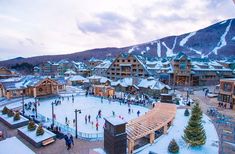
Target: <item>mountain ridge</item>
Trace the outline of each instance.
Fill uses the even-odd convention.
[[[97,58],[104,59],[104,57],[114,57],[122,53],[127,52],[137,54],[144,54],[147,56],[156,57],[160,57],[171,56],[179,52],[183,52],[190,57],[197,58],[204,58],[206,57],[214,59],[220,59],[228,57],[235,57],[235,18],[222,21],[196,31],[187,33],[181,35],[177,35],[167,36],[160,39],[155,40],[144,43],[119,48],[115,47],[97,48],[69,54],[55,55],[46,55],[26,58],[20,57],[8,60],[0,61],[0,66],[11,66],[17,63],[27,62],[36,65],[46,61],[58,61],[62,59],[66,59],[78,61],[85,61],[93,57]]]

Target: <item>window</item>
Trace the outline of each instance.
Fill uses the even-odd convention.
[[[119,60],[116,61],[119,62]]]
[[[122,62],[125,62],[125,60],[122,60]]]
[[[135,58],[133,61],[134,62],[136,62]]]
[[[130,62],[130,60],[127,61]]]
[[[224,85],[223,90],[227,92],[231,92],[232,88],[232,84],[230,83],[224,83]]]

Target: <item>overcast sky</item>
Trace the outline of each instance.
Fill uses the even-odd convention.
[[[121,47],[146,42],[170,35],[177,35],[203,28],[219,21],[235,17],[235,6],[232,0],[0,0],[0,60],[22,56],[26,57],[49,54],[58,54],[71,53],[93,48],[108,47]]]

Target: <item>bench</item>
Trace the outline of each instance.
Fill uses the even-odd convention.
[[[44,146],[48,145],[49,144],[54,142],[56,140],[54,138],[50,138],[48,139],[43,141],[42,144]]]

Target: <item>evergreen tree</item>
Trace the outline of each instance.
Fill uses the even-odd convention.
[[[173,139],[172,139],[168,146],[168,151],[171,153],[178,153],[179,151],[179,147],[175,140]]]
[[[36,132],[36,134],[37,136],[42,135],[44,134],[44,130],[41,124],[40,124],[37,129]]]
[[[189,116],[189,114],[190,114],[188,109],[186,109],[184,113],[184,116]]]
[[[7,112],[8,116],[9,117],[13,117],[14,115],[14,114],[13,110],[8,110],[8,114]]]
[[[5,105],[2,111],[2,113],[3,115],[8,113],[9,110]]]
[[[205,131],[202,124],[202,112],[200,108],[198,103],[195,103],[197,104],[193,107],[190,119],[189,120],[188,124],[184,131],[184,134],[183,139],[191,146],[200,146],[205,144],[206,140],[206,136]]]
[[[20,120],[20,116],[19,112],[16,112],[14,117],[14,121]]]
[[[34,131],[36,128],[36,126],[33,120],[30,120],[28,124],[28,130],[30,131]]]

